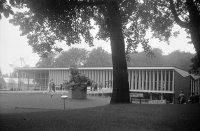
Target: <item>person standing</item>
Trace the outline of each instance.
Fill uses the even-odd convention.
[[[51,99],[53,95],[53,91],[55,94],[55,85],[53,81],[53,79],[51,79],[48,85],[49,94],[50,92],[51,94]]]
[[[48,92],[51,92],[51,82],[54,80],[51,79],[48,84]]]
[[[182,90],[181,93],[180,93],[178,98],[179,104],[184,104],[186,102],[184,92]]]

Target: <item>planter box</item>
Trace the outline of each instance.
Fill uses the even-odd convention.
[[[72,90],[71,93],[71,98],[74,99],[86,99],[87,97],[87,86],[86,89],[82,90],[84,89],[81,89],[77,88]]]

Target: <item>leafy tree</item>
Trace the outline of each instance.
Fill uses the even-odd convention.
[[[85,62],[87,57],[88,51],[87,51],[84,49],[74,48],[69,49],[68,51],[62,52],[60,56],[59,56],[55,59],[55,63],[54,66],[57,67],[71,67],[69,66],[75,67],[79,67],[83,66],[83,65]]]
[[[165,58],[169,66],[174,66],[185,70],[188,71],[190,70],[192,62],[191,63],[191,59],[195,56],[189,53],[179,51],[175,51],[169,54],[170,55],[164,56],[167,58]]]
[[[67,45],[75,44],[80,42],[83,37],[85,41],[91,45],[93,45],[93,38],[89,30],[93,28],[91,24],[91,19],[95,20],[96,24],[100,26],[100,29],[98,34],[98,38],[105,39],[110,38],[111,44],[112,53],[113,73],[113,92],[112,96],[111,103],[130,103],[129,92],[128,77],[126,60],[125,53],[125,47],[124,40],[122,32],[122,21],[126,22],[127,16],[123,15],[123,20],[121,14],[126,14],[126,11],[132,8],[133,3],[127,4],[127,2],[123,3],[122,1],[110,0],[111,1],[103,0],[65,0],[67,1],[61,0],[56,1],[54,0],[16,0],[12,0],[11,4],[16,7],[27,8],[27,10],[23,12],[17,12],[11,22],[16,25],[20,25],[20,29],[22,30],[22,35],[26,35],[29,40],[29,45],[32,46],[34,51],[41,55],[45,54],[52,51],[60,49],[55,46],[55,41],[59,40],[61,41],[65,41]],[[121,1],[123,5],[128,7],[121,10],[120,3]]]
[[[140,52],[136,54],[130,54],[131,59],[130,60],[128,63],[128,66],[133,67],[139,67],[141,66],[146,67],[144,66],[153,67],[167,67],[165,66],[177,67],[184,70],[189,71],[191,67],[192,62],[189,60],[194,57],[194,54],[189,53],[185,52],[178,51],[178,50],[171,53],[167,55],[163,55],[161,50],[157,48],[154,49],[152,49],[154,56],[147,56],[145,52]]]
[[[197,56],[196,54],[191,60],[192,64],[192,66],[191,64],[192,69],[190,69],[190,73],[197,74],[195,75],[200,75],[200,67],[199,69],[200,65],[200,60]]]
[[[0,89],[3,89],[5,87],[6,83],[3,78],[3,76],[0,68]]]
[[[47,67],[51,68],[49,67],[54,67],[55,59],[55,54],[51,53],[50,53],[46,56],[48,57],[40,57],[39,61],[36,63],[36,67],[45,68],[49,68]]]
[[[135,8],[132,13],[129,19],[130,20],[128,28],[124,29],[125,35],[131,36],[126,39],[128,44],[129,43],[127,47],[128,51],[135,50],[136,46],[137,48],[137,43],[143,41],[143,45],[144,49],[148,51],[149,47],[147,43],[148,43],[148,39],[144,37],[146,35],[146,31],[149,30],[152,32],[152,37],[158,38],[163,41],[163,40],[168,42],[169,38],[173,35],[177,36],[178,32],[173,32],[172,29],[175,23],[186,30],[186,31],[190,36],[191,40],[195,48],[197,55],[197,59],[200,59],[200,1],[198,0],[138,0],[135,4]],[[194,65],[200,65],[199,61],[195,61],[195,62],[199,62]]]
[[[173,14],[173,18],[176,23],[181,27],[186,29],[190,34],[192,42],[195,48],[197,53],[197,56],[200,60],[200,1],[198,0],[183,0],[185,1],[178,0],[175,2],[172,1],[174,0],[168,0],[170,4],[169,8],[170,8],[171,13]]]
[[[146,52],[134,53],[132,53],[128,56],[130,57],[130,61],[128,62],[128,66],[132,66],[137,67],[141,66],[145,67],[150,66],[165,66],[166,64],[164,58],[163,60],[162,50],[157,48],[153,49],[152,48],[152,53],[151,55],[147,55]]]
[[[13,14],[13,12],[11,8],[12,7],[8,5],[7,0],[0,0],[0,20],[2,18],[2,14],[4,14],[5,17],[8,18],[10,14]]]
[[[100,47],[97,48],[92,50],[88,55],[88,57],[84,65],[86,67],[110,67],[112,66],[112,62],[111,55]]]

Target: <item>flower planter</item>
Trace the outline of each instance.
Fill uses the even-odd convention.
[[[86,99],[87,97],[87,86],[90,86],[91,84],[91,83],[90,79],[83,74],[80,74],[77,69],[73,68],[71,68],[70,71],[70,80],[68,84],[69,89],[71,90],[70,95],[71,93],[71,98],[74,99]]]
[[[83,87],[85,88],[75,88],[71,90],[71,98],[74,99],[87,99],[87,87]]]

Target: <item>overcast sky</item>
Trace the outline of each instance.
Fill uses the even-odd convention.
[[[21,66],[20,59],[21,58],[19,57],[24,58],[25,63],[31,67],[34,67],[38,60],[39,60],[39,56],[35,53],[32,52],[32,48],[28,45],[27,40],[25,36],[20,36],[20,34],[19,27],[13,25],[9,23],[7,19],[4,18],[0,20],[0,68],[3,74],[7,73],[11,73],[13,69],[13,67],[17,66]],[[169,45],[164,42],[160,42],[157,40],[152,40],[150,41],[150,45],[154,48],[158,48],[162,49],[164,54],[168,54],[176,50],[178,50],[188,52],[195,53],[194,49],[192,44],[188,44],[188,39],[186,39],[186,33],[182,31],[181,36],[180,34],[178,38],[172,38],[170,41],[170,45]],[[88,50],[93,50],[91,49],[98,47],[96,46],[104,47],[102,48],[109,52],[111,51],[110,46],[110,44],[103,41],[99,41],[95,40],[95,46],[91,48],[87,44],[83,44],[74,46],[72,47],[77,47],[84,48],[84,47]],[[66,44],[65,49],[66,50],[70,48]],[[138,51],[142,51],[140,46],[138,50]]]

